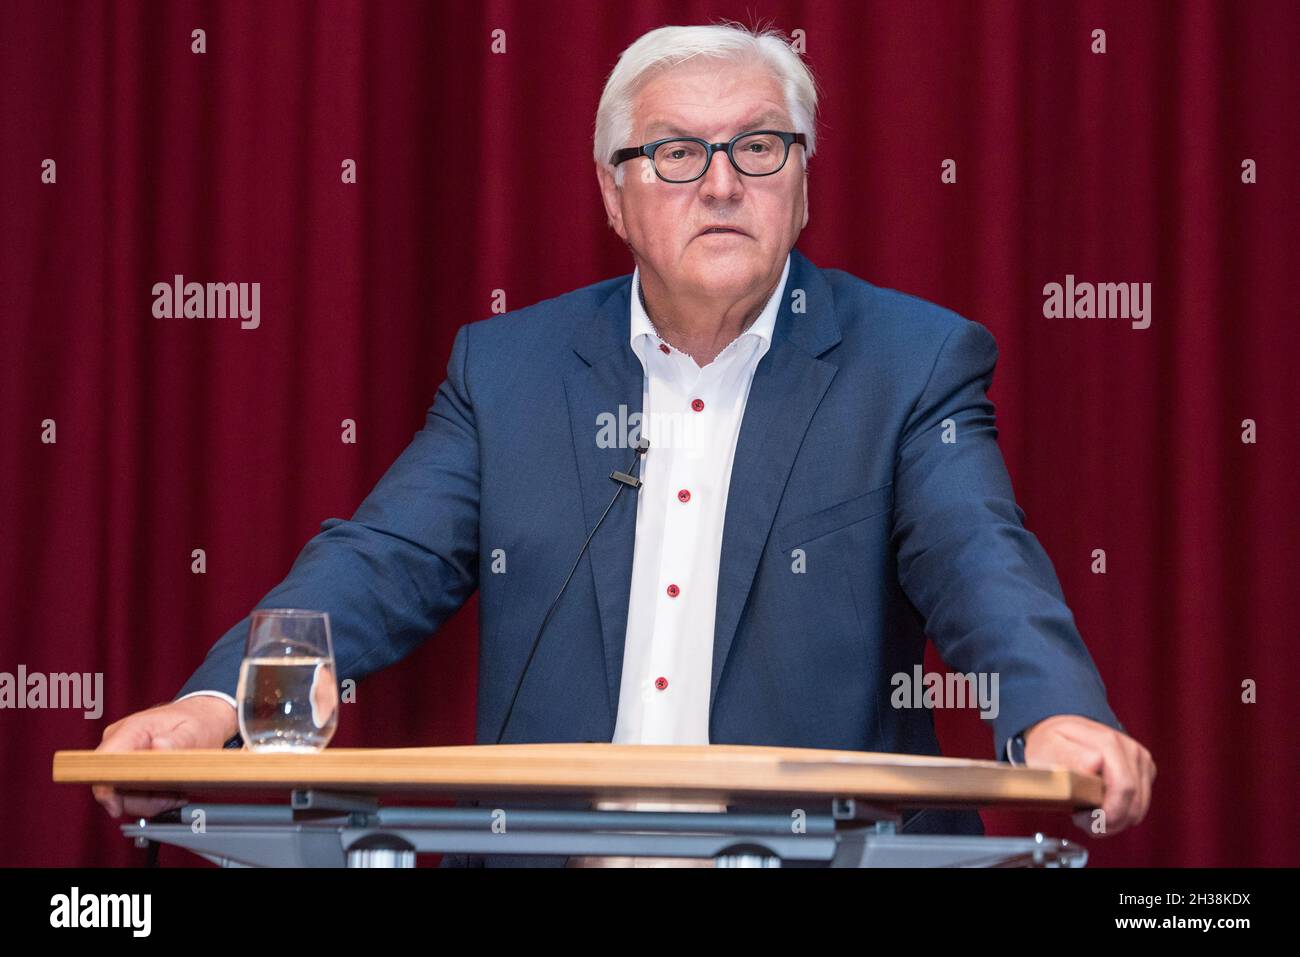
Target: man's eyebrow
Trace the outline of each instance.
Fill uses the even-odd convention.
[[[699,134],[684,129],[666,120],[655,120],[646,127],[646,137],[653,140],[657,135],[677,136],[694,136]],[[776,124],[782,121],[778,113],[766,112],[745,122],[737,129],[737,133],[749,130],[771,128]]]

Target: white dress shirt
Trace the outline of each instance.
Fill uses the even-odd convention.
[[[613,742],[647,744],[707,744],[714,628],[723,528],[734,453],[754,371],[769,347],[791,262],[788,255],[779,282],[757,319],[704,368],[659,337],[642,303],[638,267],[633,273],[630,318],[630,344],[644,368],[642,433],[652,444],[642,463],[642,486],[638,491],[634,556],[619,703]],[[204,690],[181,696],[212,695],[236,707],[233,698],[224,692]]]
[[[638,267],[632,279],[630,342],[644,369],[642,434],[652,443],[642,462],[642,486],[638,493],[635,545],[618,710],[613,743],[707,745],[716,602],[724,521],[734,454],[754,372],[770,344],[790,265],[788,255],[780,280],[756,321],[704,367],[660,338],[642,304]]]

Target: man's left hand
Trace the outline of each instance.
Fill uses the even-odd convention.
[[[1133,738],[1106,725],[1078,715],[1057,715],[1039,721],[1025,733],[1025,763],[1029,766],[1057,766],[1084,773],[1100,775],[1104,781],[1103,816],[1098,827],[1093,812],[1080,812],[1074,815],[1075,824],[1089,833],[1104,836],[1112,835],[1140,822],[1147,813],[1156,766],[1149,751]]]

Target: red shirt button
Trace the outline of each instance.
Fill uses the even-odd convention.
[[[691,489],[685,488],[677,493],[677,501],[682,502],[689,502],[691,499]]]
[[[670,354],[670,350],[667,344],[661,343],[659,348],[662,352],[666,354]]]
[[[703,410],[704,406],[703,400],[697,398],[692,400],[691,407],[694,411],[699,412]]]
[[[668,685],[668,681],[666,677],[660,676],[655,681],[655,687],[659,690],[665,690]]]
[[[671,584],[667,586],[667,594],[671,597],[676,597],[680,592],[679,587],[675,584]]]

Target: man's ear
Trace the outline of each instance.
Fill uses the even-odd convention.
[[[595,163],[598,185],[606,211],[608,224],[625,242],[627,238],[624,227],[621,208],[622,194],[615,182],[615,177],[612,169],[600,163]]]

